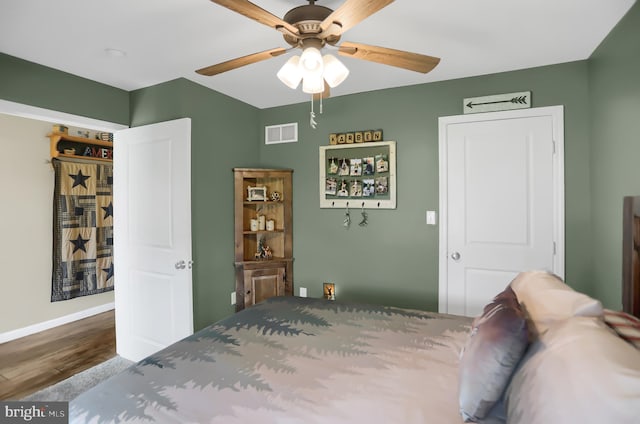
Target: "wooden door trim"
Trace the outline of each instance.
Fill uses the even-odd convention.
[[[468,115],[461,115],[442,117],[438,119],[439,127],[439,217],[438,278],[438,312],[447,314],[448,308],[448,272],[447,267],[448,253],[448,227],[447,214],[448,194],[447,190],[448,184],[447,177],[448,173],[447,132],[448,125],[504,119],[528,118],[542,116],[551,116],[553,123],[554,155],[553,164],[554,235],[555,245],[554,267],[552,271],[564,279],[565,269],[565,245],[564,204],[565,198],[564,189],[564,109],[561,105],[553,106],[497,112],[491,112]]]

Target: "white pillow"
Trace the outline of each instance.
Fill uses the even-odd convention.
[[[575,291],[555,275],[545,271],[530,271],[520,273],[510,284],[524,310],[534,327],[534,333],[540,334],[545,332],[553,323],[575,316],[603,317],[603,310],[601,302],[586,295]]]
[[[511,424],[562,424],[566,423],[597,424],[609,423],[628,424],[640,422],[640,352],[611,332],[599,318],[587,317],[575,317],[555,324],[532,345],[513,375],[505,394],[505,403],[507,410],[507,421]]]

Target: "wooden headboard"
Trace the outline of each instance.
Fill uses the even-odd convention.
[[[624,198],[623,207],[623,284],[622,288],[623,310],[624,311],[640,318],[640,196],[629,196]]]

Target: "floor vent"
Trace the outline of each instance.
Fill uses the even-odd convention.
[[[291,143],[298,141],[298,123],[288,123],[286,124],[274,125],[265,127],[265,144]]]

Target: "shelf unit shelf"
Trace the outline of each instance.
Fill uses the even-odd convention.
[[[65,158],[100,161],[107,162],[112,162],[112,159],[108,158],[71,154],[67,154],[59,150],[59,144],[62,142],[68,142],[91,146],[95,146],[103,148],[113,149],[113,142],[106,141],[75,136],[70,135],[66,133],[52,132],[47,135],[50,139],[50,154],[52,159],[60,157]]]

